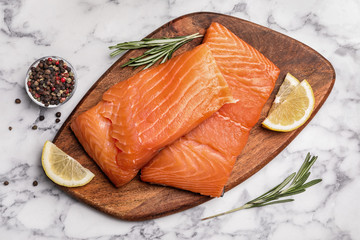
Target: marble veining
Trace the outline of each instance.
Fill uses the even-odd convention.
[[[66,1],[0,0],[0,160],[0,239],[227,239],[360,239],[360,211],[357,198],[360,194],[360,83],[360,2],[356,0],[339,1],[335,0],[288,1],[284,0],[236,0],[220,1],[210,0],[188,1],[171,0],[165,1],[151,0],[147,1],[133,0]],[[52,140],[62,123],[91,86],[116,59],[109,56],[108,46],[120,42],[140,39],[171,19],[195,11],[211,11],[230,15],[248,20],[288,35],[314,48],[333,64],[337,75],[335,85],[328,99],[315,117],[293,142],[270,163],[255,175],[221,197],[183,212],[158,219],[141,222],[127,222],[110,217],[87,206],[70,197],[59,189],[43,173],[40,160],[42,146],[45,140]],[[64,105],[56,109],[44,109],[32,103],[24,90],[24,79],[28,66],[38,58],[47,55],[59,55],[70,61],[76,68],[80,80],[75,96]],[[290,173],[297,170],[307,152],[318,155],[319,159],[312,169],[312,178],[323,178],[322,183],[295,197],[295,202],[242,211],[207,221],[199,221],[203,217],[236,207],[259,195],[279,182]],[[60,124],[55,122],[57,110],[62,113]],[[21,104],[13,103],[16,98],[21,99]],[[38,130],[32,130],[32,125],[38,125]],[[44,121],[39,120],[40,115],[46,116]],[[33,186],[34,181],[38,182],[38,186]]]

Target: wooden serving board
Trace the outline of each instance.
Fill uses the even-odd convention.
[[[239,157],[225,189],[228,191],[242,182],[258,171],[284,149],[300,132],[307,125],[288,133],[282,133],[270,131],[261,127],[261,123],[265,117],[285,75],[288,71],[301,80],[306,78],[313,88],[315,99],[315,108],[311,118],[317,113],[332,89],[335,79],[335,73],[331,64],[318,53],[309,47],[291,38],[272,30],[244,20],[216,13],[200,12],[186,15],[173,20],[146,36],[152,38],[171,37],[191,34],[198,32],[203,34],[212,22],[219,22],[228,28],[238,36],[257,49],[278,66],[282,70],[274,90],[263,110],[260,120],[251,131],[248,142],[242,153]],[[153,185],[141,182],[138,176],[128,184],[120,188],[115,188],[83,149],[69,127],[72,120],[81,113],[93,106],[101,99],[103,93],[110,87],[120,81],[125,80],[139,71],[129,67],[121,68],[120,66],[130,58],[140,55],[141,49],[128,52],[117,61],[107,70],[87,93],[68,118],[57,134],[54,140],[55,144],[77,160],[84,166],[92,171],[96,176],[88,185],[76,188],[63,188],[63,190],[83,202],[101,211],[121,219],[136,221],[156,218],[178,212],[196,206],[209,200],[212,198],[169,187]],[[176,54],[189,50],[201,43],[201,38],[192,41],[178,50]]]

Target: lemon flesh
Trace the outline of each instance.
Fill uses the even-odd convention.
[[[268,115],[269,115],[282,103],[293,90],[300,82],[299,80],[289,73],[288,72],[283,82],[280,87],[278,92],[272,105],[269,111]]]
[[[285,132],[291,131],[299,127],[304,124],[311,115],[315,104],[315,100],[312,89],[309,83],[305,80],[304,80],[294,88],[288,95],[268,116],[263,122],[262,125],[267,128],[271,130]]]
[[[82,186],[88,183],[92,180],[95,175],[89,170],[83,167],[80,163],[57,147],[56,145],[49,141],[46,141],[43,148],[42,157],[42,165],[44,170],[46,174],[51,180],[57,184],[68,187],[75,187]]]

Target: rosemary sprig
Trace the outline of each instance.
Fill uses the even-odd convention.
[[[135,41],[120,43],[116,45],[108,47],[112,50],[117,49],[111,53],[110,56],[113,57],[127,50],[145,48],[151,48],[142,55],[136,58],[132,58],[126,63],[121,66],[122,67],[128,66],[137,67],[145,65],[144,69],[151,67],[154,64],[161,59],[162,59],[160,63],[164,63],[173,56],[171,55],[179,48],[186,43],[196,38],[203,37],[198,33],[193,34],[185,36],[181,36],[172,38],[167,38],[155,39],[145,38],[140,41]]]
[[[290,198],[289,199],[279,200],[278,199],[298,194],[304,192],[308,188],[322,181],[322,179],[316,179],[305,183],[310,175],[310,169],[317,159],[317,156],[312,156],[308,153],[305,160],[300,168],[297,173],[293,173],[289,176],[281,183],[267,192],[260,196],[248,202],[242,206],[238,208],[208,217],[202,219],[200,220],[205,220],[220,216],[227,214],[244,209],[247,209],[257,207],[261,207],[274,204],[290,202],[295,200]],[[286,189],[285,187],[290,183],[290,184]]]

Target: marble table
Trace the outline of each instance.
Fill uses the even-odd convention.
[[[330,0],[314,1],[258,0],[254,1],[234,0],[222,1],[210,0],[188,1],[127,0],[95,1],[88,0],[72,1],[0,0],[0,160],[0,239],[203,239],[360,239],[360,208],[356,197],[360,197],[360,145],[359,141],[360,125],[360,2],[355,0],[342,1]],[[40,159],[42,146],[45,140],[52,140],[62,123],[91,86],[117,58],[109,58],[108,46],[120,42],[140,39],[171,19],[195,11],[209,11],[227,14],[248,20],[288,35],[314,48],[331,62],[336,70],[337,78],[333,90],[321,110],[295,140],[269,164],[246,181],[219,198],[180,213],[158,219],[141,222],[128,222],[116,219],[101,213],[68,196],[46,177],[42,169]],[[24,78],[28,67],[35,59],[48,55],[58,55],[70,60],[75,67],[79,76],[79,86],[73,98],[64,105],[56,109],[44,109],[32,103],[24,90]],[[290,173],[298,168],[307,152],[318,155],[319,159],[312,169],[312,178],[322,178],[323,182],[295,197],[295,202],[242,211],[207,221],[200,221],[200,218],[236,207],[257,196],[279,182]],[[60,123],[55,123],[57,110],[62,113]],[[45,121],[39,121],[39,115],[45,115]],[[21,99],[21,104],[14,104],[16,98]],[[37,124],[37,131],[31,128]],[[38,186],[33,186],[34,181],[38,182]]]

